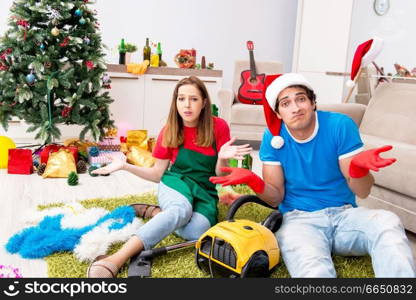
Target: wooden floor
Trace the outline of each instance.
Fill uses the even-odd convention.
[[[8,175],[5,169],[0,169],[0,199],[1,203],[0,216],[1,223],[0,230],[0,264],[18,267],[24,277],[47,277],[46,263],[40,259],[35,260],[23,259],[18,255],[11,255],[5,251],[4,246],[11,236],[23,227],[23,219],[27,218],[27,214],[35,210],[37,205],[55,203],[59,202],[63,203],[100,197],[106,198],[127,195],[140,194],[150,191],[156,191],[158,185],[143,180],[131,174],[124,171],[120,171],[107,176],[92,177],[87,174],[81,174],[79,180],[79,185],[71,187],[67,184],[66,179],[44,179],[36,174],[28,175]],[[253,152],[253,169],[257,174],[261,174],[261,167],[258,157],[258,151]],[[414,256],[416,257],[416,235],[407,233],[412,246]]]

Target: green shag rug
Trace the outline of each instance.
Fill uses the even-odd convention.
[[[174,251],[162,256],[154,258],[152,266],[152,277],[157,278],[199,278],[210,277],[205,273],[200,271],[196,265],[194,255],[194,247],[190,248]],[[72,252],[59,252],[45,258],[48,266],[48,276],[52,278],[81,278],[86,277],[86,272],[88,267],[88,263],[83,263],[77,260]],[[370,256],[360,257],[348,257],[332,256],[335,266],[338,278],[363,278],[374,277]],[[151,193],[147,193],[142,195],[121,197],[122,198],[101,198],[85,200],[80,202],[85,208],[100,207],[108,210],[112,210],[121,205],[127,205],[138,202],[142,203],[157,204],[156,194]],[[271,210],[256,204],[249,203],[242,206],[236,214],[236,218],[254,220],[252,221],[261,222],[267,217]],[[289,278],[290,276],[282,260],[270,277],[277,278]],[[154,247],[161,247],[183,242],[184,240],[172,234],[171,234]],[[219,203],[219,221],[224,220],[227,212],[228,207]],[[247,194],[251,193],[249,188],[242,186],[238,186],[233,189],[240,194]],[[119,272],[118,277],[124,278],[127,277],[128,262]],[[121,247],[122,243],[116,243],[110,249],[110,253],[115,252]],[[58,206],[62,206],[64,204],[54,204],[56,205],[40,206],[37,209],[43,209]]]

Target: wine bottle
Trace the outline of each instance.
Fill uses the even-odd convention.
[[[201,69],[206,69],[206,63],[205,56],[202,56],[201,59]]]
[[[151,49],[149,43],[149,38],[146,38],[146,44],[143,49],[143,61],[146,60],[148,60],[150,62],[151,53]]]
[[[122,37],[121,42],[119,46],[119,64],[125,64],[125,61],[126,51],[124,37],[123,39]]]

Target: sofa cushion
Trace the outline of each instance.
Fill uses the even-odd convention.
[[[381,157],[388,158],[396,158],[397,160],[394,164],[382,169],[378,172],[371,172],[374,176],[376,184],[403,194],[416,198],[416,190],[415,186],[416,180],[416,145],[399,142],[392,139],[388,139],[365,134],[361,134],[365,149],[370,149],[387,145],[392,145],[393,149],[387,152],[381,153]]]
[[[232,123],[236,124],[255,125],[266,126],[266,123],[263,111],[263,105],[253,105],[238,103],[232,104],[231,113],[231,117]]]
[[[355,103],[348,103],[324,104],[318,103],[317,105],[317,109],[319,110],[337,112],[342,113],[348,116],[353,119],[357,126],[360,126],[361,120],[362,122],[363,115],[367,107],[366,105]]]
[[[363,117],[360,128],[361,133],[393,140],[400,142],[416,145],[416,127],[415,123],[416,109],[416,84],[410,83],[382,83],[376,90],[368,105],[367,109]]]

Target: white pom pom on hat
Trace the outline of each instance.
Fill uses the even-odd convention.
[[[345,84],[346,84],[346,86],[351,88],[355,86],[355,82],[353,80],[349,79]]]
[[[297,85],[302,85],[312,90],[313,90],[312,86],[306,79],[303,75],[296,73],[289,73],[285,74],[267,75],[265,79],[263,94],[263,107],[267,125],[269,129],[273,136],[271,142],[271,146],[276,149],[281,149],[284,145],[284,139],[280,136],[280,132],[282,120],[278,118],[274,109],[278,96],[282,90],[290,86]]]
[[[356,86],[354,81],[361,67],[365,67],[373,61],[380,53],[383,48],[383,44],[384,44],[383,40],[377,37],[373,37],[373,38],[359,45],[356,50],[354,56],[352,63],[350,79],[345,83],[350,88]]]
[[[273,136],[272,141],[271,139],[271,144],[273,148],[278,149],[282,148],[284,144],[284,139],[280,136]]]

